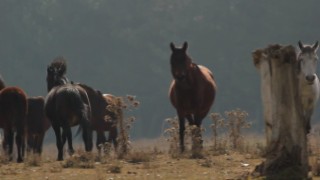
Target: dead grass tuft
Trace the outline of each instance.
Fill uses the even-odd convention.
[[[125,160],[130,163],[134,163],[137,164],[145,162],[149,162],[154,158],[152,153],[141,151],[134,151],[136,152],[132,152],[125,157]]]
[[[41,156],[38,154],[29,154],[24,160],[25,163],[23,163],[27,166],[41,166]]]
[[[82,168],[86,169],[90,168],[94,168],[94,157],[92,153],[85,152],[81,150],[80,150],[72,156],[66,160],[65,161],[62,165],[63,168]]]
[[[117,120],[118,118],[118,123],[120,132],[117,141],[118,139],[118,145],[117,154],[119,159],[121,159],[125,157],[129,152],[131,148],[130,135],[129,135],[130,130],[132,127],[132,125],[136,119],[133,117],[125,118],[123,114],[123,110],[131,111],[132,110],[136,108],[140,105],[140,102],[136,100],[136,96],[127,95],[127,97],[126,98],[122,97],[117,97],[116,100],[107,107],[108,111],[112,112],[116,117]],[[107,116],[106,116],[106,120],[111,118]]]

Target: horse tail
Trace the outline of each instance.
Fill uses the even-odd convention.
[[[87,130],[88,129],[92,129],[91,124],[91,107],[89,99],[87,94],[86,91],[79,86],[82,89],[78,89],[80,94],[80,99],[79,99],[81,102],[81,107],[78,109],[81,110],[80,115],[80,120],[78,129],[75,135],[75,137],[82,131],[85,126]]]
[[[79,126],[74,137],[77,137],[78,136],[81,131],[82,133],[83,127],[87,127],[92,128],[89,126],[91,126],[90,122],[88,120],[92,119],[91,118],[91,109],[89,105],[84,104],[84,105],[81,111],[80,121]]]

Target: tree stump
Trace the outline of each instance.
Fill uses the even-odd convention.
[[[297,62],[295,48],[292,46],[271,45],[264,49],[255,50],[252,54],[254,64],[260,73],[261,79],[261,92],[263,107],[263,118],[265,123],[266,141],[266,160],[256,167],[254,174],[258,174],[260,176],[266,176],[267,179],[307,179],[309,167],[308,162],[307,139],[306,122],[302,112],[302,105],[299,96]]]

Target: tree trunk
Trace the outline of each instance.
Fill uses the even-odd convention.
[[[293,46],[272,45],[264,49],[258,49],[252,53],[254,64],[260,72],[261,78],[261,91],[264,114],[266,137],[266,161],[256,167],[255,174],[268,177],[266,179],[307,179],[309,166],[308,165],[307,139],[306,122],[303,116],[301,102],[299,94],[297,68],[297,63],[295,49]]]

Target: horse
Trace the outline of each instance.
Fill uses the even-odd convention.
[[[28,110],[27,97],[26,93],[19,87],[6,87],[4,82],[0,76],[0,128],[2,128],[4,132],[4,139],[2,145],[4,150],[8,156],[10,161],[12,160],[13,146],[14,139],[14,135],[16,132],[15,139],[17,150],[17,156],[18,154],[17,161],[18,163],[23,162],[24,150],[24,134],[25,122]]]
[[[194,125],[200,129],[202,121],[208,113],[214,101],[216,92],[216,84],[212,73],[209,69],[204,66],[193,63],[191,57],[187,53],[188,43],[184,42],[182,48],[176,47],[171,41],[170,46],[172,53],[170,59],[171,71],[173,78],[169,90],[169,96],[172,104],[176,110],[178,116],[179,122],[179,131],[180,149],[182,153],[185,150],[184,143],[185,119],[187,119],[190,126]],[[201,132],[199,135],[201,139]],[[201,142],[202,145],[202,139]]]
[[[98,90],[96,90],[89,86],[84,84],[78,83],[76,84],[78,85],[84,89],[88,95],[92,111],[91,121],[93,130],[96,131],[97,135],[96,146],[100,154],[101,149],[100,145],[105,143],[106,142],[113,143],[114,148],[117,149],[117,131],[118,133],[117,126],[117,119],[116,115],[107,108],[109,104],[114,102],[115,96],[108,94],[103,94]],[[107,141],[104,133],[105,131],[109,131],[109,136]],[[106,115],[110,117],[110,121],[106,121],[105,118]]]
[[[303,111],[303,115],[306,120],[306,130],[309,134],[311,127],[310,122],[315,107],[319,98],[320,88],[319,78],[316,74],[317,60],[318,60],[317,51],[319,46],[318,41],[312,45],[305,45],[299,40],[298,45],[300,51],[297,53],[298,67],[299,88],[300,90],[301,100]]]
[[[41,155],[43,142],[46,131],[50,128],[51,125],[49,119],[45,116],[44,107],[44,97],[40,96],[36,96],[38,97],[28,97],[27,102],[28,100],[28,111],[26,123],[26,130],[27,148],[27,152],[30,153],[31,151],[35,154],[37,154]]]
[[[88,96],[85,90],[80,86],[75,84],[71,84],[65,76],[67,68],[65,59],[62,57],[57,57],[47,68],[47,79],[46,77],[48,93],[45,99],[45,114],[49,119],[54,130],[56,138],[56,143],[58,151],[58,155],[57,160],[62,162],[63,158],[63,147],[67,139],[68,141],[68,151],[71,156],[74,152],[74,149],[72,145],[72,134],[71,127],[79,125],[78,133],[82,129],[82,135],[85,146],[85,151],[90,152],[92,151],[92,130],[90,121],[91,115],[91,108]],[[62,128],[62,134],[60,133]]]

